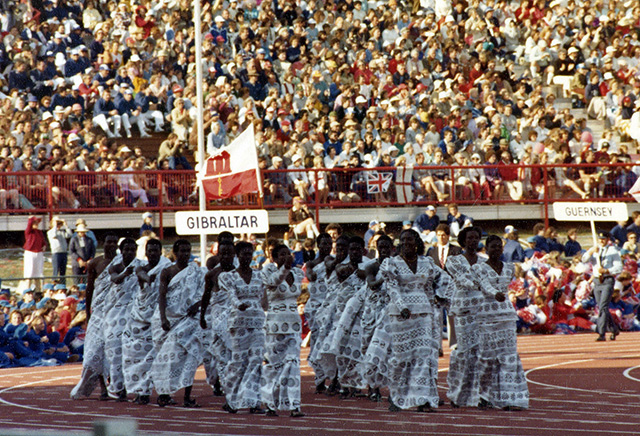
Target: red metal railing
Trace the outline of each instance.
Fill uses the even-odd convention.
[[[306,203],[315,208],[317,219],[319,209],[327,207],[358,208],[356,207],[422,205],[454,202],[461,205],[518,203],[547,205],[560,200],[583,201],[629,201],[630,182],[622,183],[625,176],[634,171],[640,173],[635,164],[608,164],[524,165],[429,166],[407,169],[403,167],[365,168],[306,169],[308,199]],[[175,170],[157,171],[84,172],[22,172],[0,173],[0,213],[46,213],[51,215],[62,212],[119,212],[141,209],[154,211],[160,213],[160,227],[164,211],[197,210],[196,175],[194,171]],[[209,208],[221,209],[246,208],[289,209],[291,197],[298,194],[291,177],[301,171],[290,169],[261,171],[266,193],[262,206],[257,193],[211,202]],[[520,178],[526,171],[532,175],[531,186],[534,195],[526,195],[516,200],[505,194],[499,197],[488,198],[469,181],[468,172],[473,169],[484,175],[485,170],[495,168],[499,171],[514,171]],[[589,197],[584,199],[568,187],[555,186],[556,174],[560,169],[583,190],[580,172],[593,173],[601,182],[595,186]],[[436,185],[448,196],[440,201],[436,197],[428,195],[425,178],[432,176]],[[322,184],[328,188],[328,195],[323,199]],[[380,185],[379,193],[371,193],[371,187]],[[278,185],[273,196],[270,187],[274,184]]]

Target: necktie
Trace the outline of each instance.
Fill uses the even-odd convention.
[[[445,252],[443,247],[441,248],[440,249],[440,262],[443,269],[445,266]]]

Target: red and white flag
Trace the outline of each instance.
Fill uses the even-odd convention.
[[[252,124],[243,132],[228,146],[220,148],[216,154],[208,158],[202,166],[199,175],[207,200],[212,200],[228,198],[239,194],[254,193],[259,192],[262,196],[262,187],[259,172],[253,125]]]
[[[394,173],[388,172],[383,172],[374,171],[367,173],[366,181],[367,185],[367,193],[372,194],[386,192],[389,188]]]
[[[637,202],[640,202],[640,177],[639,177],[629,191],[629,194],[631,194]]]

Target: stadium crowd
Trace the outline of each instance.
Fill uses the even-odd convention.
[[[500,165],[451,171],[415,168],[408,176],[395,176],[395,184],[412,186],[410,198],[443,200],[459,189],[456,198],[539,198],[545,190],[562,190],[580,197],[625,195],[636,179],[637,169],[624,165],[606,172],[596,166],[577,169],[554,168],[545,187],[540,169],[521,166],[529,164],[629,162],[640,134],[640,6],[632,0],[590,1],[427,0],[410,2],[361,0],[292,2],[220,0],[203,4],[204,124],[207,152],[214,153],[251,124],[255,126],[260,164],[264,169],[295,168],[298,172],[266,175],[264,182],[268,201],[289,201],[294,194],[305,198],[317,191],[321,200],[356,201],[373,195],[359,188],[362,175],[355,171],[343,177],[303,168],[419,167],[423,165]],[[0,54],[1,80],[0,208],[28,208],[44,200],[47,186],[37,174],[15,179],[6,177],[7,171],[102,171],[189,168],[195,143],[195,44],[190,2],[174,0],[144,0],[140,2],[50,1],[32,0],[2,7]],[[160,200],[153,182],[138,174],[109,179],[100,176],[53,182],[54,204],[68,207],[95,206],[98,195],[141,206],[159,201],[188,203],[192,188],[168,187],[174,194]],[[171,132],[154,157],[144,157],[140,148],[126,146],[117,138],[132,135],[133,128],[141,138],[153,131]],[[606,131],[597,142],[587,125],[587,116],[605,121]],[[584,108],[584,116],[576,116],[556,103],[556,94],[571,99],[572,108]],[[401,199],[392,188],[376,199]]]

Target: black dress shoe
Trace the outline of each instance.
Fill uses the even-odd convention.
[[[320,394],[324,393],[327,389],[327,386],[326,386],[323,381],[322,383],[316,386],[315,392],[316,394]]]
[[[596,342],[599,342],[606,341],[606,339],[604,335],[599,336],[596,340]]]
[[[199,408],[201,407],[197,402],[195,398],[184,398],[183,405],[183,407],[188,408]]]
[[[490,402],[484,399],[480,399],[480,401],[478,405],[478,408],[482,410],[491,409],[493,408],[493,404]]]
[[[259,407],[253,407],[249,409],[249,413],[252,414],[265,414],[266,412],[263,408]]]
[[[146,405],[149,404],[150,400],[150,396],[148,395],[140,395],[138,398],[138,404],[142,405]]]
[[[618,332],[613,332],[610,337],[611,342],[612,341],[615,341],[617,336],[620,333]]]
[[[266,412],[266,416],[271,417],[277,417],[278,415],[276,411],[272,409],[268,408]]]
[[[423,405],[418,407],[417,410],[420,413],[433,413],[436,411],[427,403],[426,403]]]
[[[233,409],[228,403],[226,403],[222,406],[222,410],[226,411],[229,413],[233,414],[237,413],[238,410],[237,409]]]
[[[216,379],[216,380],[213,387],[213,395],[216,396],[224,396],[224,393],[220,383],[219,379]]]
[[[507,411],[521,411],[526,410],[522,407],[518,406],[506,406],[502,408],[504,409],[502,410]]]
[[[157,403],[159,407],[164,407],[171,404],[171,397],[168,395],[162,394],[164,395],[160,395],[157,400]]]
[[[293,418],[300,417],[304,417],[305,415],[303,412],[298,409],[295,409],[291,411],[290,416]]]

